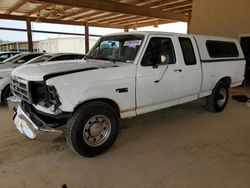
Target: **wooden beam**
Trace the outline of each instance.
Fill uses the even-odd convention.
[[[76,19],[77,21],[86,20],[87,22],[95,20],[102,18],[103,18],[111,13],[106,12],[100,13],[98,13],[100,12],[96,13],[95,15],[91,15],[87,17],[79,18],[81,19]]]
[[[65,0],[36,0],[35,1],[45,3],[52,3],[64,5],[69,6],[79,7],[83,8],[87,8],[95,10],[100,10],[110,12],[114,12],[127,14],[143,16],[157,18],[171,20],[188,22],[188,16],[182,14],[169,12],[165,12],[160,10],[154,10],[149,8],[136,6],[134,5],[130,5],[122,3],[117,2],[113,2],[109,0],[104,0],[106,1],[100,0],[86,0],[82,1],[76,0],[69,0],[71,1]],[[29,0],[29,1],[33,1],[35,0]]]
[[[143,20],[149,20],[149,18],[143,17],[136,17],[138,18],[124,20],[122,21],[111,22],[108,24],[116,24],[123,25],[125,23],[132,23]],[[150,20],[155,19],[153,20],[157,20],[157,18],[151,18]]]
[[[117,20],[121,19],[125,17],[129,17],[127,15],[123,14],[116,14],[115,16],[107,17],[103,19],[99,19],[95,21],[100,21],[100,23],[107,23],[112,20]],[[132,16],[135,17],[137,16]]]
[[[136,25],[142,23],[150,23],[151,24],[152,22],[152,25],[155,25],[156,21],[157,22],[159,21],[155,18],[149,19],[147,19],[143,18],[145,19],[136,20],[130,21],[132,22],[127,21],[127,22],[120,23],[120,25],[125,26],[125,27],[129,25]]]
[[[129,28],[128,27],[124,27],[124,32],[129,32]]]
[[[185,12],[190,11],[192,10],[192,6],[187,6],[189,7],[184,7],[175,9],[172,11],[176,12],[181,13]]]
[[[78,33],[64,32],[57,32],[42,30],[32,30],[32,33],[38,33],[53,34],[68,35],[83,36],[84,36],[86,35],[82,33]],[[27,32],[27,29],[20,29],[14,28],[4,27],[0,27],[0,30],[14,31],[23,32]],[[98,35],[92,34],[88,36],[98,37],[101,37],[101,35]]]
[[[85,53],[87,54],[89,51],[89,27],[88,23],[85,23]]]
[[[87,18],[88,22],[93,21],[98,21],[103,19],[104,18],[110,17],[118,14],[114,13],[111,13],[107,12],[105,13],[96,15],[96,16],[88,18],[88,20]]]
[[[44,9],[45,9],[51,5],[50,3],[45,3],[47,4],[42,4],[38,6],[34,9],[25,15],[28,16],[41,12],[40,11]]]
[[[157,1],[149,3],[145,5],[146,7],[155,8],[160,8],[161,6],[165,6],[170,4],[171,3],[175,3],[179,1],[173,0],[163,0],[165,1],[160,0],[162,1]]]
[[[39,22],[48,23],[60,24],[71,25],[77,25],[84,26],[84,22],[79,22],[67,20],[54,19],[40,18],[39,17]],[[18,20],[25,21],[26,21],[27,16],[18,16],[12,15],[0,14],[0,19]],[[120,25],[111,25],[99,23],[89,23],[89,26],[98,27],[114,28],[118,28],[122,29],[124,28]],[[34,17],[30,17],[30,20],[34,22],[37,22],[38,18]]]
[[[10,14],[24,5],[29,1],[27,0],[21,0],[19,1],[12,6],[6,13],[6,14]]]
[[[93,10],[88,10],[90,11],[86,12],[86,14],[80,16],[74,17],[74,20],[77,20],[75,21],[79,20],[83,20],[89,17],[93,16],[98,15],[99,11],[94,11],[93,13]],[[103,13],[105,12],[101,12],[99,13]]]
[[[153,26],[155,24],[155,20],[154,22],[151,21],[149,22],[140,23],[130,24],[126,26],[130,29],[132,29],[136,27],[137,28],[149,26]],[[175,21],[158,21],[158,25],[172,23]]]
[[[183,7],[189,6],[192,5],[192,0],[189,0],[185,1],[177,3],[170,5],[162,6],[161,9],[165,10],[163,11],[168,11],[172,9]]]
[[[33,44],[32,35],[31,22],[29,18],[27,18],[26,21],[27,34],[28,44],[28,50],[29,52],[33,52]]]
[[[106,23],[110,24],[111,23],[120,22],[125,20],[129,20],[134,19],[139,17],[137,16],[124,16],[124,17],[117,19],[109,20],[104,22],[102,21],[99,23]]]
[[[61,16],[61,20],[62,19],[70,17],[80,14],[81,14],[85,12],[89,10],[86,9],[81,9],[79,10],[65,14]]]

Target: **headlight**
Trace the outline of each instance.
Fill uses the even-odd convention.
[[[47,108],[49,108],[50,111],[54,111],[58,108],[57,107],[61,105],[60,101],[59,101],[57,92],[54,86],[47,86],[45,82],[33,82],[31,83],[32,99],[35,104],[38,104]]]

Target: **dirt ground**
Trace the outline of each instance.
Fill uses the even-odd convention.
[[[33,141],[24,137],[14,128],[10,114],[6,106],[0,106],[0,188],[35,187],[43,188],[47,187],[60,188],[64,183],[69,188],[84,188],[101,187],[105,188],[118,187],[149,187],[156,188],[160,187],[189,188],[225,187],[230,188],[250,188],[250,108],[245,104],[230,99],[227,109],[221,113],[211,113],[204,109],[203,100],[198,101],[151,113],[132,119],[121,121],[121,128],[117,141],[109,151],[95,158],[81,158],[70,151],[66,144],[64,136],[53,133],[45,134]],[[250,94],[250,87],[244,89],[240,88],[232,89],[230,94]]]

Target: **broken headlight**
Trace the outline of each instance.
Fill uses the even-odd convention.
[[[55,111],[61,104],[59,100],[57,92],[55,87],[53,86],[47,86],[45,82],[32,82],[31,85],[32,101],[33,99],[34,104],[38,104],[47,108],[49,108],[50,111]]]

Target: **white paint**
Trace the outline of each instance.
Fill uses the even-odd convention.
[[[55,86],[61,102],[60,110],[64,112],[73,112],[76,106],[89,100],[103,98],[113,100],[120,108],[122,118],[129,117],[183,103],[198,99],[210,95],[217,82],[224,77],[230,77],[232,81],[232,86],[237,86],[243,81],[244,67],[245,61],[239,60],[226,61],[206,63],[201,63],[200,57],[204,60],[213,60],[208,55],[204,40],[205,41],[209,39],[227,41],[232,41],[236,43],[240,54],[239,58],[243,58],[243,54],[237,40],[213,37],[186,35],[170,33],[156,32],[130,32],[129,34],[144,35],[145,37],[134,63],[118,63],[114,64],[108,61],[103,61],[91,59],[86,62],[71,63],[67,62],[52,62],[45,65],[41,64],[23,66],[18,68],[13,72],[13,76],[17,76],[30,81],[42,81],[44,76],[48,74],[53,73],[70,70],[86,69],[95,67],[95,70],[89,70],[55,77],[47,80],[46,84],[50,86]],[[154,36],[170,38],[174,46],[176,58],[176,64],[162,65],[155,69],[150,66],[141,67],[141,61],[149,39]],[[194,48],[197,61],[196,65],[189,66],[185,65],[178,37],[190,37]],[[128,92],[124,93],[119,93],[115,90],[119,88],[128,88]],[[34,107],[45,112],[49,111],[35,106]],[[157,83],[154,81],[159,80],[163,74],[161,81]],[[174,71],[181,68],[182,72]],[[116,35],[128,34],[128,33],[113,34]],[[196,46],[195,38],[197,41],[198,46]]]

